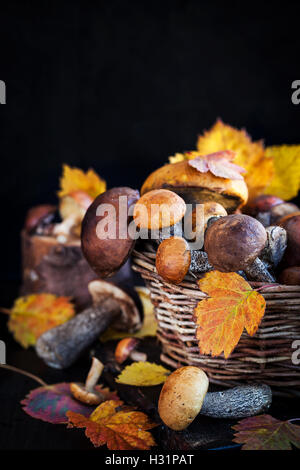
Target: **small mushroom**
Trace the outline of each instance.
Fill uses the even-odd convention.
[[[59,211],[63,221],[59,224],[54,227],[53,233],[57,238],[58,242],[63,243],[67,241],[70,236],[80,236],[81,224],[86,211],[93,201],[93,200],[86,192],[78,190],[71,193],[61,199],[59,207]]]
[[[243,385],[224,391],[207,393],[209,382],[207,376],[204,371],[197,367],[191,366],[185,366],[175,371],[167,378],[165,383],[162,388],[159,399],[158,408],[159,414],[162,420],[167,426],[176,431],[180,431],[186,428],[191,424],[198,414],[215,418],[239,419],[251,416],[265,412],[270,406],[272,402],[272,393],[270,387],[264,384]]]
[[[89,372],[85,383],[76,382],[70,383],[70,389],[73,396],[79,401],[85,403],[89,405],[97,405],[104,400],[104,395],[95,388],[95,384],[96,385],[102,373],[104,366],[97,358],[93,357],[92,360],[92,365]]]
[[[121,187],[117,188],[113,188],[99,195],[87,210],[82,223],[81,238],[81,244],[83,253],[91,267],[96,272],[99,277],[103,278],[111,276],[123,266],[129,257],[135,245],[135,241],[128,232],[128,226],[130,218],[128,213],[131,206],[135,204],[139,198],[139,191],[126,187]],[[114,220],[111,222],[114,224],[115,236],[105,235],[105,233],[99,234],[99,227],[105,222],[110,207],[113,211]],[[122,221],[124,221],[124,230],[122,230]],[[123,233],[120,237],[120,229]]]
[[[115,350],[115,358],[118,363],[121,364],[130,357],[133,361],[137,361],[144,362],[148,359],[146,354],[136,350],[136,348],[140,342],[140,340],[136,338],[124,338],[118,342],[117,346]]]
[[[174,192],[163,189],[150,191],[141,197],[134,208],[133,216],[136,226],[141,229],[156,231],[176,224],[183,219],[186,211],[186,205],[183,199]]]
[[[52,223],[54,219],[56,210],[56,206],[52,205],[48,205],[44,204],[44,205],[35,206],[28,211],[26,217],[24,226],[27,233],[31,234],[35,232],[39,233],[43,231],[44,226],[48,225]]]
[[[261,261],[257,259],[265,246],[267,241],[267,237],[266,230],[260,222],[250,216],[241,214],[234,214],[220,218],[208,228],[205,235],[205,241],[204,245],[208,258],[209,263],[216,269],[222,272],[234,272],[242,270],[252,280],[264,282],[274,282],[274,278]]]

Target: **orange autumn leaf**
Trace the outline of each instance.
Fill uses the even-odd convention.
[[[265,151],[262,141],[253,142],[244,129],[240,130],[225,124],[219,119],[210,130],[206,132],[198,138],[197,146],[198,154],[205,155],[215,152],[226,150],[230,150],[236,152],[236,156],[233,162],[246,170],[244,177],[248,187],[250,199],[262,193],[266,187],[270,184],[274,173],[274,164],[272,156]],[[193,151],[189,158],[194,158]]]
[[[34,294],[18,298],[15,302],[9,314],[8,329],[13,335],[16,341],[20,343],[24,348],[35,345],[37,339],[44,332],[61,324],[72,318],[75,314],[75,310],[73,305],[67,297],[58,297],[52,294],[41,293],[43,294]]]
[[[99,177],[94,171],[95,170],[90,169],[85,173],[81,169],[77,168],[72,168],[67,165],[63,165],[63,174],[60,180],[60,189],[57,195],[61,198],[72,193],[77,191],[81,191],[85,192],[94,199],[100,194],[106,191],[106,182]]]
[[[219,356],[224,352],[225,359],[229,356],[236,346],[245,328],[249,335],[253,336],[257,330],[265,312],[266,303],[264,297],[256,291],[252,289],[248,282],[236,273],[224,273],[217,271],[213,271],[206,274],[203,278],[198,281],[199,288],[204,292],[208,294],[209,298],[203,300],[198,303],[194,311],[197,328],[196,336],[199,341],[199,347],[201,354],[210,354],[213,356]]]
[[[151,434],[147,431],[157,425],[151,421],[146,414],[134,410],[128,407],[122,408],[123,402],[119,401],[109,400],[99,405],[89,417],[85,417],[84,415],[70,411],[66,413],[69,420],[68,427],[85,428],[85,434],[91,441],[95,447],[106,445],[109,450],[148,450],[156,444]]]

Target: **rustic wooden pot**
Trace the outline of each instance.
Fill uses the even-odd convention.
[[[132,268],[141,275],[150,291],[158,326],[157,336],[162,346],[161,360],[169,366],[176,368],[186,365],[193,365],[201,367],[208,375],[211,383],[231,387],[244,383],[257,382],[269,384],[277,395],[300,396],[300,366],[293,363],[292,358],[293,353],[299,359],[300,342],[296,345],[295,340],[300,340],[300,286],[275,285],[260,290],[267,303],[265,315],[256,334],[252,338],[244,331],[237,347],[227,360],[223,356],[213,357],[200,354],[197,340],[195,336],[196,326],[193,320],[193,315],[196,304],[207,296],[199,288],[196,282],[198,278],[188,275],[180,285],[174,285],[166,282],[157,274],[155,266],[155,251],[149,244],[136,249],[133,253]],[[254,288],[263,285],[258,283],[250,283]]]

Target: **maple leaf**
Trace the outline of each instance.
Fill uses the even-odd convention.
[[[61,297],[51,294],[41,293],[43,294],[34,294],[18,298],[15,302],[9,314],[8,329],[13,335],[16,341],[26,348],[35,344],[38,337],[46,331],[59,325],[72,318],[75,314],[75,310],[73,305],[67,297]]]
[[[144,318],[142,326],[140,330],[133,334],[129,334],[125,332],[122,332],[112,328],[108,328],[100,337],[101,342],[105,342],[110,340],[126,338],[128,337],[143,338],[149,336],[156,336],[157,326],[156,319],[154,313],[154,306],[150,298],[150,292],[148,288],[138,286],[134,288],[137,291],[143,305]]]
[[[166,379],[170,372],[169,370],[160,365],[148,362],[135,362],[126,367],[117,378],[116,382],[129,385],[138,386],[151,386],[158,385],[165,382]]]
[[[147,431],[156,426],[144,413],[132,410],[127,407],[122,411],[123,401],[106,401],[98,406],[88,418],[81,414],[70,411],[67,414],[69,421],[68,427],[85,428],[85,434],[91,441],[95,447],[101,446],[106,444],[109,450],[132,450],[137,449],[144,450],[148,450],[156,444],[151,434]]]
[[[199,341],[199,347],[201,354],[210,354],[213,356],[219,356],[224,351],[225,359],[229,356],[238,343],[244,329],[244,327],[250,336],[254,335],[258,328],[265,311],[266,303],[264,297],[252,288],[242,277],[235,273],[224,273],[217,271],[211,271],[198,281],[199,288],[210,297],[199,302],[194,311],[194,318],[197,325],[196,337]]]
[[[269,186],[266,188],[265,193],[274,195],[286,200],[296,197],[300,188],[300,145],[282,145],[280,146],[274,146],[266,148],[266,155],[273,159],[275,168],[275,174]]]
[[[237,179],[244,180],[240,173],[246,172],[242,167],[240,167],[230,162],[235,158],[235,152],[229,151],[221,151],[207,155],[195,157],[194,159],[190,160],[188,164],[202,173],[205,173],[209,171],[213,174],[218,177],[233,179]]]
[[[67,423],[68,419],[66,415],[67,410],[79,413],[85,416],[89,416],[95,407],[92,407],[79,402],[72,396],[69,383],[58,383],[56,384],[39,387],[31,391],[21,402],[24,411],[33,418],[47,422],[57,424]],[[118,395],[114,392],[110,392],[108,388],[104,388],[96,384],[95,389],[102,393],[106,400],[118,400]]]
[[[291,444],[300,449],[300,426],[295,425],[287,421],[281,421],[276,419],[269,415],[261,415],[244,419],[238,422],[238,424],[232,427],[236,432],[234,439],[235,443],[243,444],[242,450],[292,450]]]
[[[252,142],[245,130],[239,130],[225,124],[221,120],[217,120],[213,127],[198,138],[197,146],[198,154],[205,155],[215,152],[226,150],[230,150],[236,152],[234,163],[245,169],[246,173],[244,177],[248,187],[250,199],[263,192],[265,188],[269,185],[274,173],[274,165],[272,156],[266,153],[262,142]],[[192,151],[191,154],[187,154],[187,158],[194,158]]]
[[[106,182],[102,179],[90,168],[85,174],[80,168],[72,168],[65,164],[63,167],[63,174],[60,180],[60,189],[58,195],[60,198],[76,191],[81,191],[85,192],[94,199],[100,194],[106,191]]]

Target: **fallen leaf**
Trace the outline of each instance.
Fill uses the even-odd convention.
[[[275,174],[269,186],[266,188],[265,193],[274,195],[286,200],[296,197],[300,188],[300,145],[283,145],[279,146],[274,146],[266,148],[266,155],[274,160]]]
[[[32,417],[49,423],[58,424],[66,423],[68,420],[66,416],[66,411],[71,411],[79,413],[85,416],[89,416],[95,407],[88,406],[74,399],[70,391],[70,383],[59,383],[51,385],[36,388],[29,393],[21,403],[25,412]],[[99,384],[95,388],[104,395],[106,400],[118,400],[118,395],[114,392],[110,392],[108,388],[102,388]]]
[[[60,189],[57,195],[61,198],[73,192],[81,190],[85,192],[94,199],[100,194],[106,191],[106,182],[99,177],[94,171],[95,170],[89,169],[85,174],[81,169],[77,168],[72,168],[67,165],[63,165],[63,174],[60,180]]]
[[[144,317],[143,324],[140,330],[133,334],[129,334],[125,332],[121,332],[112,328],[107,329],[100,337],[101,342],[105,342],[110,340],[127,338],[128,337],[143,338],[149,336],[156,337],[157,325],[156,319],[154,313],[154,307],[151,301],[150,296],[150,291],[146,287],[134,287],[138,293],[140,298],[143,305]]]
[[[170,371],[163,367],[163,366],[148,362],[135,362],[126,367],[117,378],[116,382],[123,384],[131,385],[136,386],[153,386],[158,385],[165,382],[166,378],[170,373]]]
[[[242,450],[292,450],[291,444],[300,449],[300,426],[293,424],[288,421],[281,421],[276,419],[269,415],[261,415],[244,419],[238,422],[238,424],[232,427],[236,433],[233,441],[242,445],[243,443]]]
[[[72,318],[75,314],[75,310],[73,305],[67,297],[59,297],[52,294],[34,294],[18,298],[15,302],[10,312],[8,324],[8,329],[13,335],[16,341],[26,348],[35,344],[38,337],[46,331],[59,325]]]
[[[146,432],[156,426],[144,413],[128,409],[122,410],[123,401],[106,401],[98,406],[92,414],[88,418],[81,414],[70,411],[67,414],[69,421],[68,427],[85,428],[85,434],[91,441],[95,447],[101,446],[106,444],[109,450],[133,450],[137,449],[144,450],[148,450],[156,444],[150,432]]]
[[[245,327],[249,335],[253,337],[259,326],[260,322],[264,315],[266,303],[264,297],[252,288],[242,277],[235,273],[222,273],[218,271],[211,271],[198,281],[199,288],[204,292],[208,294],[209,298],[201,300],[197,305],[194,311],[195,321],[197,325],[197,329],[196,336],[199,341],[199,347],[201,354],[210,354],[213,356],[219,356],[223,351],[226,359],[237,345]]]
[[[198,138],[197,146],[198,154],[205,155],[215,152],[226,150],[230,150],[236,152],[234,163],[245,169],[246,173],[244,177],[248,187],[250,199],[263,192],[265,188],[269,185],[274,173],[274,167],[272,155],[266,153],[262,142],[252,142],[245,130],[239,130],[225,124],[219,119],[211,129]],[[194,158],[193,151],[189,157],[189,153],[187,158]]]
[[[209,171],[215,176],[230,179],[237,179],[244,180],[240,173],[246,172],[242,167],[240,167],[230,162],[235,158],[235,152],[229,151],[221,151],[223,152],[218,152],[207,155],[199,156],[191,160],[190,159],[188,164],[202,173],[205,173]]]

